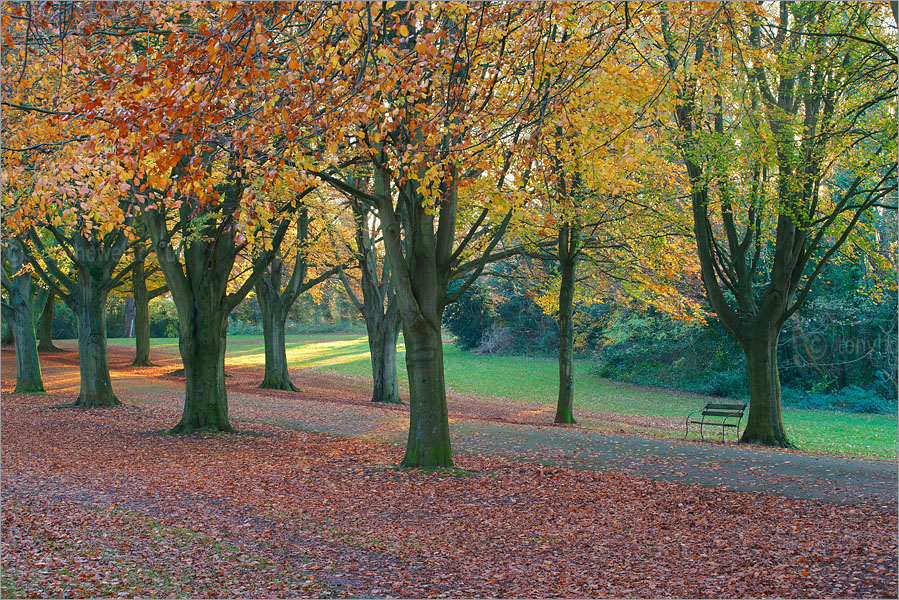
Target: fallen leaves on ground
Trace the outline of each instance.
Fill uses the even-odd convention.
[[[51,407],[68,397],[4,395],[2,407],[3,596],[54,597],[66,596],[423,597],[896,597],[896,508],[789,500],[765,494],[727,492],[621,474],[560,468],[480,456],[456,455],[457,469],[449,471],[404,470],[393,467],[402,457],[401,447],[369,441],[325,436],[258,423],[235,422],[240,434],[173,436],[162,431],[178,420],[172,406],[128,405],[91,411]],[[322,420],[335,405],[323,404]]]

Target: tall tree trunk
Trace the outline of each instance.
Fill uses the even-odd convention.
[[[150,359],[150,321],[149,310],[150,294],[148,293],[143,265],[143,261],[137,261],[132,272],[132,294],[134,302],[134,324],[135,346],[135,358],[131,366],[153,366]]]
[[[285,264],[279,249],[268,265],[262,270],[255,286],[257,299],[262,313],[265,350],[265,372],[261,388],[299,391],[290,380],[286,355],[285,336],[286,322],[290,309],[302,293],[327,279],[342,267],[332,266],[311,279],[306,278],[308,267],[305,249],[310,240],[309,227],[312,222],[307,206],[301,206],[298,214],[295,261],[289,278],[282,290],[282,280]]]
[[[373,378],[372,402],[402,404],[399,394],[397,376],[397,355],[396,348],[398,339],[400,319],[394,303],[392,311],[389,307],[386,316],[378,311],[372,311],[373,315],[363,310],[367,327]]]
[[[179,231],[186,239],[183,248],[176,252],[171,245],[174,233],[168,229],[169,214],[164,210],[147,210],[143,213],[145,222],[157,251],[156,255],[177,309],[179,324],[179,347],[185,374],[185,397],[182,417],[172,431],[176,433],[189,433],[199,429],[215,431],[233,431],[228,418],[228,408],[224,374],[227,317],[253,287],[279,247],[290,222],[285,220],[279,224],[271,239],[271,249],[263,252],[253,260],[249,276],[235,291],[229,293],[228,284],[236,258],[244,246],[237,242],[238,227],[230,221],[233,211],[237,210],[244,189],[240,178],[235,178],[227,188],[220,204],[210,213],[208,207],[195,204],[195,198],[182,196],[174,231]],[[235,153],[228,156],[229,167],[234,174],[239,171]],[[184,155],[175,169],[179,172],[186,167],[188,156]],[[198,224],[197,215],[207,215],[211,218]]]
[[[9,262],[9,272],[2,267],[2,285],[6,290],[9,303],[3,312],[12,335],[16,353],[16,382],[15,393],[32,393],[44,391],[35,335],[34,318],[35,287],[31,278],[31,273],[22,269],[29,262],[24,247],[18,241],[12,241],[4,250],[5,259]]]
[[[410,392],[410,425],[406,450],[402,466],[453,467],[448,421],[444,375],[442,338],[440,330],[420,319],[414,324],[406,323],[404,327],[404,337],[406,348],[406,363]]]
[[[81,384],[79,395],[75,405],[87,408],[112,406],[120,404],[112,389],[109,371],[106,335],[106,302],[108,291],[99,283],[88,277],[79,277],[74,294],[74,306],[78,324],[78,342]]]
[[[233,431],[228,418],[228,409],[224,373],[226,342],[227,311],[217,305],[212,293],[195,292],[192,298],[193,311],[179,311],[179,348],[184,368],[186,392],[182,418],[172,431],[178,433],[190,433],[197,430],[224,431]]]
[[[52,331],[54,305],[56,299],[54,291],[50,290],[45,304],[40,315],[39,329],[40,331],[38,349],[39,352],[61,352],[62,350],[58,348],[53,344]]]
[[[285,329],[288,310],[281,306],[281,302],[272,299],[263,289],[264,284],[260,283],[257,286],[257,296],[262,314],[265,355],[265,373],[260,388],[293,391],[299,391],[290,380],[286,355]]]
[[[749,412],[746,426],[740,442],[785,447],[792,447],[786,435],[783,424],[781,410],[781,390],[777,359],[777,346],[781,327],[776,324],[758,325],[755,335],[744,345],[749,375],[750,399]]]
[[[573,347],[574,343],[573,306],[577,260],[578,228],[566,224],[562,226],[559,235],[559,258],[561,274],[561,281],[559,295],[559,351],[558,355],[559,387],[556,412],[554,422],[558,424],[576,424],[573,414],[573,390],[574,386],[573,367]]]
[[[111,406],[120,404],[112,389],[108,363],[106,332],[106,305],[108,293],[121,282],[123,276],[128,273],[130,266],[122,270],[114,277],[114,271],[121,259],[123,251],[128,241],[123,228],[107,236],[87,238],[78,231],[68,238],[52,226],[48,227],[60,245],[70,246],[68,253],[77,268],[77,277],[73,278],[60,269],[33,228],[29,232],[30,240],[44,257],[45,269],[38,260],[31,264],[43,280],[75,313],[78,323],[79,366],[81,383],[80,392],[74,405],[86,408]],[[130,224],[130,216],[125,224]]]
[[[148,248],[135,247],[135,261],[132,272],[133,324],[133,334],[135,338],[135,359],[131,366],[153,366],[150,360],[150,317],[149,304],[152,299],[169,291],[168,285],[159,286],[151,291],[147,286],[147,278],[156,270],[152,270],[148,273],[145,268],[145,261],[150,252]]]
[[[128,338],[132,337],[134,330],[135,308],[135,302],[133,297],[126,297],[123,329],[123,338]]]
[[[150,357],[150,329],[149,298],[145,296],[140,298],[136,297],[134,307],[135,358],[131,366],[153,366]]]
[[[15,279],[25,279],[29,281],[16,282],[17,291],[10,291],[9,297],[12,310],[5,311],[7,315],[7,320],[13,335],[16,352],[16,393],[27,393],[44,392],[32,314],[30,274],[19,276]]]
[[[372,370],[372,402],[401,404],[397,380],[396,347],[401,319],[388,260],[378,256],[378,224],[369,205],[353,199],[351,206],[354,213],[355,239],[363,301],[359,300],[341,269],[340,275],[348,296],[363,316],[366,325]]]

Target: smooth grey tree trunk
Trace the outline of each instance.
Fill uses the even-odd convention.
[[[194,296],[194,310],[183,317],[179,310],[179,347],[184,367],[186,394],[182,417],[178,424],[173,428],[173,432],[188,433],[198,430],[221,431],[233,431],[228,418],[228,408],[224,374],[224,364],[226,345],[227,312],[217,307],[211,294],[200,294]]]
[[[21,272],[27,261],[27,256],[22,245],[15,241],[6,248],[4,253],[10,268],[8,273],[4,268],[2,275],[2,285],[6,289],[9,303],[3,312],[13,337],[16,354],[16,393],[35,393],[44,391],[35,334],[33,306],[35,291],[30,272]]]
[[[121,403],[113,392],[109,371],[106,334],[106,303],[108,292],[105,287],[89,278],[78,278],[74,292],[74,302],[78,325],[78,342],[80,369],[80,393],[75,404],[80,407],[89,408],[113,406]]]
[[[289,308],[272,298],[270,294],[261,291],[264,284],[257,284],[257,298],[262,314],[265,355],[265,372],[260,388],[294,391],[299,391],[290,379],[286,354],[286,341],[285,336],[286,322]]]
[[[61,352],[62,350],[54,345],[52,335],[53,314],[56,297],[54,292],[50,290],[45,304],[40,315],[39,328],[40,332],[39,337],[38,352]]]
[[[27,393],[44,392],[36,340],[33,323],[30,317],[30,307],[27,302],[22,302],[20,298],[16,298],[13,302],[14,310],[10,311],[9,319],[13,333],[16,352],[16,393]]]
[[[750,407],[746,427],[741,438],[741,442],[772,446],[791,447],[783,425],[781,407],[781,388],[778,368],[777,347],[781,326],[759,325],[755,334],[744,347],[748,366],[750,394]]]
[[[434,328],[422,321],[415,323],[405,323],[404,336],[406,348],[406,363],[410,392],[410,425],[405,455],[402,462],[403,466],[453,467],[444,377],[442,335],[439,328]]]
[[[40,366],[31,307],[31,291],[24,286],[9,294],[11,310],[7,311],[8,315],[8,322],[13,335],[16,352],[16,393],[26,393],[45,392],[44,388]],[[30,274],[17,277],[16,279],[28,279],[26,287],[31,287]]]
[[[399,333],[399,315],[394,302],[394,310],[388,309],[387,315],[381,314],[379,320],[377,313],[365,319],[367,328],[373,379],[372,402],[398,404],[403,403],[399,394],[397,376],[397,345]]]

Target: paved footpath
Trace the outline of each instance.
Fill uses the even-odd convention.
[[[454,417],[452,397],[450,403],[453,452],[494,455],[512,459],[587,470],[623,472],[656,479],[738,491],[761,492],[783,497],[848,504],[868,503],[884,507],[896,506],[899,475],[898,462],[839,457],[709,442],[704,443],[647,435],[612,433],[575,426],[542,426],[507,423],[460,415]],[[293,380],[305,393],[267,393],[250,386],[229,384],[229,409],[236,427],[240,420],[261,422],[323,434],[365,438],[388,443],[405,444],[408,428],[408,408],[375,406],[365,401],[368,391],[365,383],[306,370],[292,371]],[[151,380],[134,376],[125,369],[112,368],[113,386],[125,402],[165,404],[179,411],[183,397],[183,382],[169,376]],[[234,381],[241,379],[245,368],[234,367]],[[52,358],[44,369],[54,369]],[[71,387],[77,394],[77,377]],[[335,397],[344,399],[340,402],[330,401]]]
[[[453,419],[450,426],[454,452],[491,455],[543,464],[598,471],[616,471],[663,480],[738,491],[761,492],[791,498],[852,504],[869,503],[885,506],[896,503],[899,474],[896,462],[849,458],[712,443],[689,442],[657,436],[610,433],[575,427],[537,426],[460,419]],[[353,427],[337,422],[304,421],[301,415],[282,425],[332,435],[348,435],[371,438],[390,443],[404,444],[408,429],[405,423],[400,427],[394,426],[368,411],[358,415]]]

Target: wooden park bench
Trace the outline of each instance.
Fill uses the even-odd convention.
[[[739,426],[746,408],[747,403],[731,403],[709,402],[702,409],[688,414],[685,425],[685,440],[689,432],[689,424],[695,424],[699,425],[701,439],[704,440],[704,434],[703,427],[708,426],[721,427],[721,439],[724,443],[725,428],[732,427],[739,437]],[[700,415],[698,418],[693,415]]]

